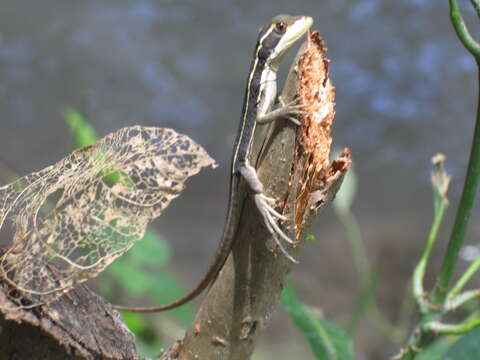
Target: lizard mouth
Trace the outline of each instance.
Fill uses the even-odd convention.
[[[281,59],[284,54],[310,29],[313,23],[313,19],[308,16],[298,16],[292,24],[290,24],[286,32],[277,45],[274,53],[270,57],[272,61],[277,61],[277,59]]]

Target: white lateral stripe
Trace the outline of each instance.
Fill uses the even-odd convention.
[[[259,53],[263,46],[263,42],[266,37],[270,35],[276,25],[271,23],[270,27],[264,35],[260,38],[259,43],[257,50],[255,54],[255,60],[248,80],[245,104],[243,113],[244,112],[242,120],[242,127],[240,131],[239,138],[240,140],[243,136],[244,130],[246,123],[246,118],[248,114],[250,91],[252,84],[252,79],[257,67],[259,59]],[[237,159],[238,152],[242,141],[239,141],[236,148],[233,160],[233,164],[235,164]],[[253,134],[256,126],[256,122],[254,122],[252,133]],[[233,176],[234,167],[232,169],[232,174]],[[259,90],[259,96],[262,94]]]

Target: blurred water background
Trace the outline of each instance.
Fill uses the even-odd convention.
[[[7,166],[22,175],[40,169],[62,158],[70,149],[71,137],[61,115],[67,105],[82,112],[102,135],[130,125],[171,127],[190,136],[204,146],[221,166],[215,170],[209,170],[190,181],[186,191],[155,224],[172,245],[175,253],[173,269],[189,288],[204,271],[212,256],[222,230],[226,207],[231,149],[240,114],[245,82],[258,28],[279,13],[311,15],[328,44],[332,79],[337,88],[337,114],[334,126],[334,147],[351,147],[359,187],[353,210],[359,219],[370,261],[381,276],[379,288],[379,306],[391,319],[395,319],[410,273],[418,258],[432,218],[432,205],[429,179],[430,159],[439,150],[447,155],[447,169],[453,177],[450,195],[452,204],[440,239],[445,242],[461,187],[472,131],[475,106],[475,64],[456,39],[448,18],[447,1],[421,0],[384,1],[380,0],[271,0],[267,1],[179,0],[18,0],[0,2],[0,175],[5,177]],[[346,319],[358,294],[358,282],[344,230],[330,210],[311,229],[318,241],[307,245],[293,274],[297,289],[304,302],[322,309],[327,318],[340,323]],[[254,359],[313,359],[306,344],[280,309],[271,327],[265,332]],[[357,352],[361,359],[382,359],[397,348],[365,320],[356,338]],[[479,241],[478,209],[473,218],[469,241],[473,246]],[[438,250],[434,256],[439,259],[443,251]]]

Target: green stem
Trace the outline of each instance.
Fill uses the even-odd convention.
[[[434,219],[432,224],[424,251],[421,258],[414,271],[413,278],[413,291],[414,297],[417,302],[422,313],[426,312],[424,304],[425,293],[423,283],[424,276],[429,257],[437,236],[443,217],[446,207],[448,201],[441,199],[439,201],[435,201]],[[438,191],[435,188],[434,191]]]
[[[465,181],[453,228],[441,268],[431,299],[432,303],[429,311],[423,312],[416,328],[408,341],[404,351],[399,355],[397,359],[408,360],[414,359],[423,346],[431,342],[437,334],[429,325],[435,324],[435,331],[457,332],[471,329],[479,324],[479,319],[468,320],[458,325],[441,324],[440,320],[447,295],[448,288],[451,282],[455,267],[465,236],[480,177],[480,97],[477,95],[477,110],[476,121],[470,156]],[[480,46],[473,38],[466,27],[456,0],[449,0],[450,6],[450,19],[457,35],[462,43],[478,62],[476,66],[480,68]],[[414,287],[417,294],[422,287],[417,283]],[[478,0],[471,0],[473,5],[477,9]]]
[[[474,8],[476,12],[478,17],[480,18],[480,0],[470,0],[472,5]]]
[[[368,283],[364,284],[361,283],[361,292],[360,296],[355,305],[350,316],[350,319],[346,328],[348,333],[352,335],[357,327],[359,321],[371,304],[378,286],[378,281],[379,279],[378,274],[372,274],[371,278],[369,279]]]
[[[347,240],[349,241],[352,252],[352,256],[355,267],[360,275],[360,282],[364,285],[370,282],[370,277],[371,271],[367,255],[365,249],[359,224],[356,218],[349,210],[345,211],[337,211],[337,217],[339,218],[347,232]]]
[[[480,60],[480,45],[474,40],[469,31],[464,21],[459,8],[458,4],[456,0],[449,0],[450,6],[450,18],[456,33],[462,43],[467,49],[475,58],[475,59]],[[474,2],[478,4],[478,0]],[[475,6],[472,0],[472,4]]]
[[[403,340],[407,334],[407,331],[409,328],[411,317],[415,309],[416,304],[413,296],[410,290],[412,286],[409,281],[406,287],[401,305],[397,323],[397,334],[399,338],[403,341]]]
[[[395,326],[383,315],[378,306],[375,295],[378,279],[372,271],[367,257],[359,224],[355,216],[348,210],[343,211],[337,211],[337,216],[342,223],[347,232],[346,237],[350,244],[352,251],[353,262],[356,269],[360,276],[360,282],[362,294],[359,301],[352,312],[349,323],[347,328],[349,333],[353,333],[363,312],[367,309],[368,314],[371,319],[391,341],[398,341]]]
[[[444,303],[461,247],[463,243],[475,197],[480,177],[480,96],[478,100],[476,122],[467,172],[460,202],[458,208],[454,224],[440,273],[436,283],[432,298],[433,302],[440,307]],[[480,60],[480,46],[471,37],[464,23],[457,4],[456,0],[450,0],[451,12],[451,19],[456,32],[461,41],[477,60],[477,64]]]
[[[447,300],[444,307],[445,311],[451,311],[456,310],[463,305],[468,302],[474,299],[476,299],[480,297],[480,289],[478,289],[474,290],[466,291],[450,298]]]
[[[433,332],[440,335],[458,335],[466,333],[470,331],[476,327],[480,325],[480,318],[475,318],[466,320],[461,323],[457,324],[446,324],[438,322],[433,322],[425,326],[425,329]]]
[[[470,279],[476,272],[480,266],[480,256],[478,256],[469,266],[467,269],[447,295],[447,299],[449,299],[459,293]]]

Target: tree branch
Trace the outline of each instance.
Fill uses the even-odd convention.
[[[187,332],[185,338],[163,354],[161,359],[248,359],[252,353],[260,330],[266,328],[278,303],[279,297],[293,263],[272,247],[272,241],[252,200],[247,198],[242,215],[234,249],[219,277],[207,294],[192,326]],[[302,46],[291,69],[281,98],[288,103],[303,90],[315,90],[323,103],[313,110],[318,118],[316,123],[311,119],[304,119],[304,125],[298,130],[288,121],[272,124],[271,133],[258,162],[257,170],[268,195],[284,200],[284,214],[295,214],[295,224],[284,224],[283,228],[293,238],[302,239],[305,228],[319,212],[332,201],[350,164],[350,152],[346,149],[338,159],[329,164],[328,157],[331,142],[330,127],[334,114],[334,89],[328,78],[328,60],[323,56],[326,49],[318,33],[313,33],[308,44]],[[300,94],[305,104],[311,103],[313,97],[308,99],[308,94]],[[297,258],[299,245],[287,250]],[[315,78],[318,72],[324,78]]]
[[[28,310],[19,308],[18,305],[9,300],[5,293],[4,288],[0,286],[0,359],[50,359],[55,360],[66,359],[125,359],[134,360],[139,358],[136,352],[133,336],[124,324],[119,315],[112,306],[90,290],[84,285],[79,285],[73,290],[52,303]]]

